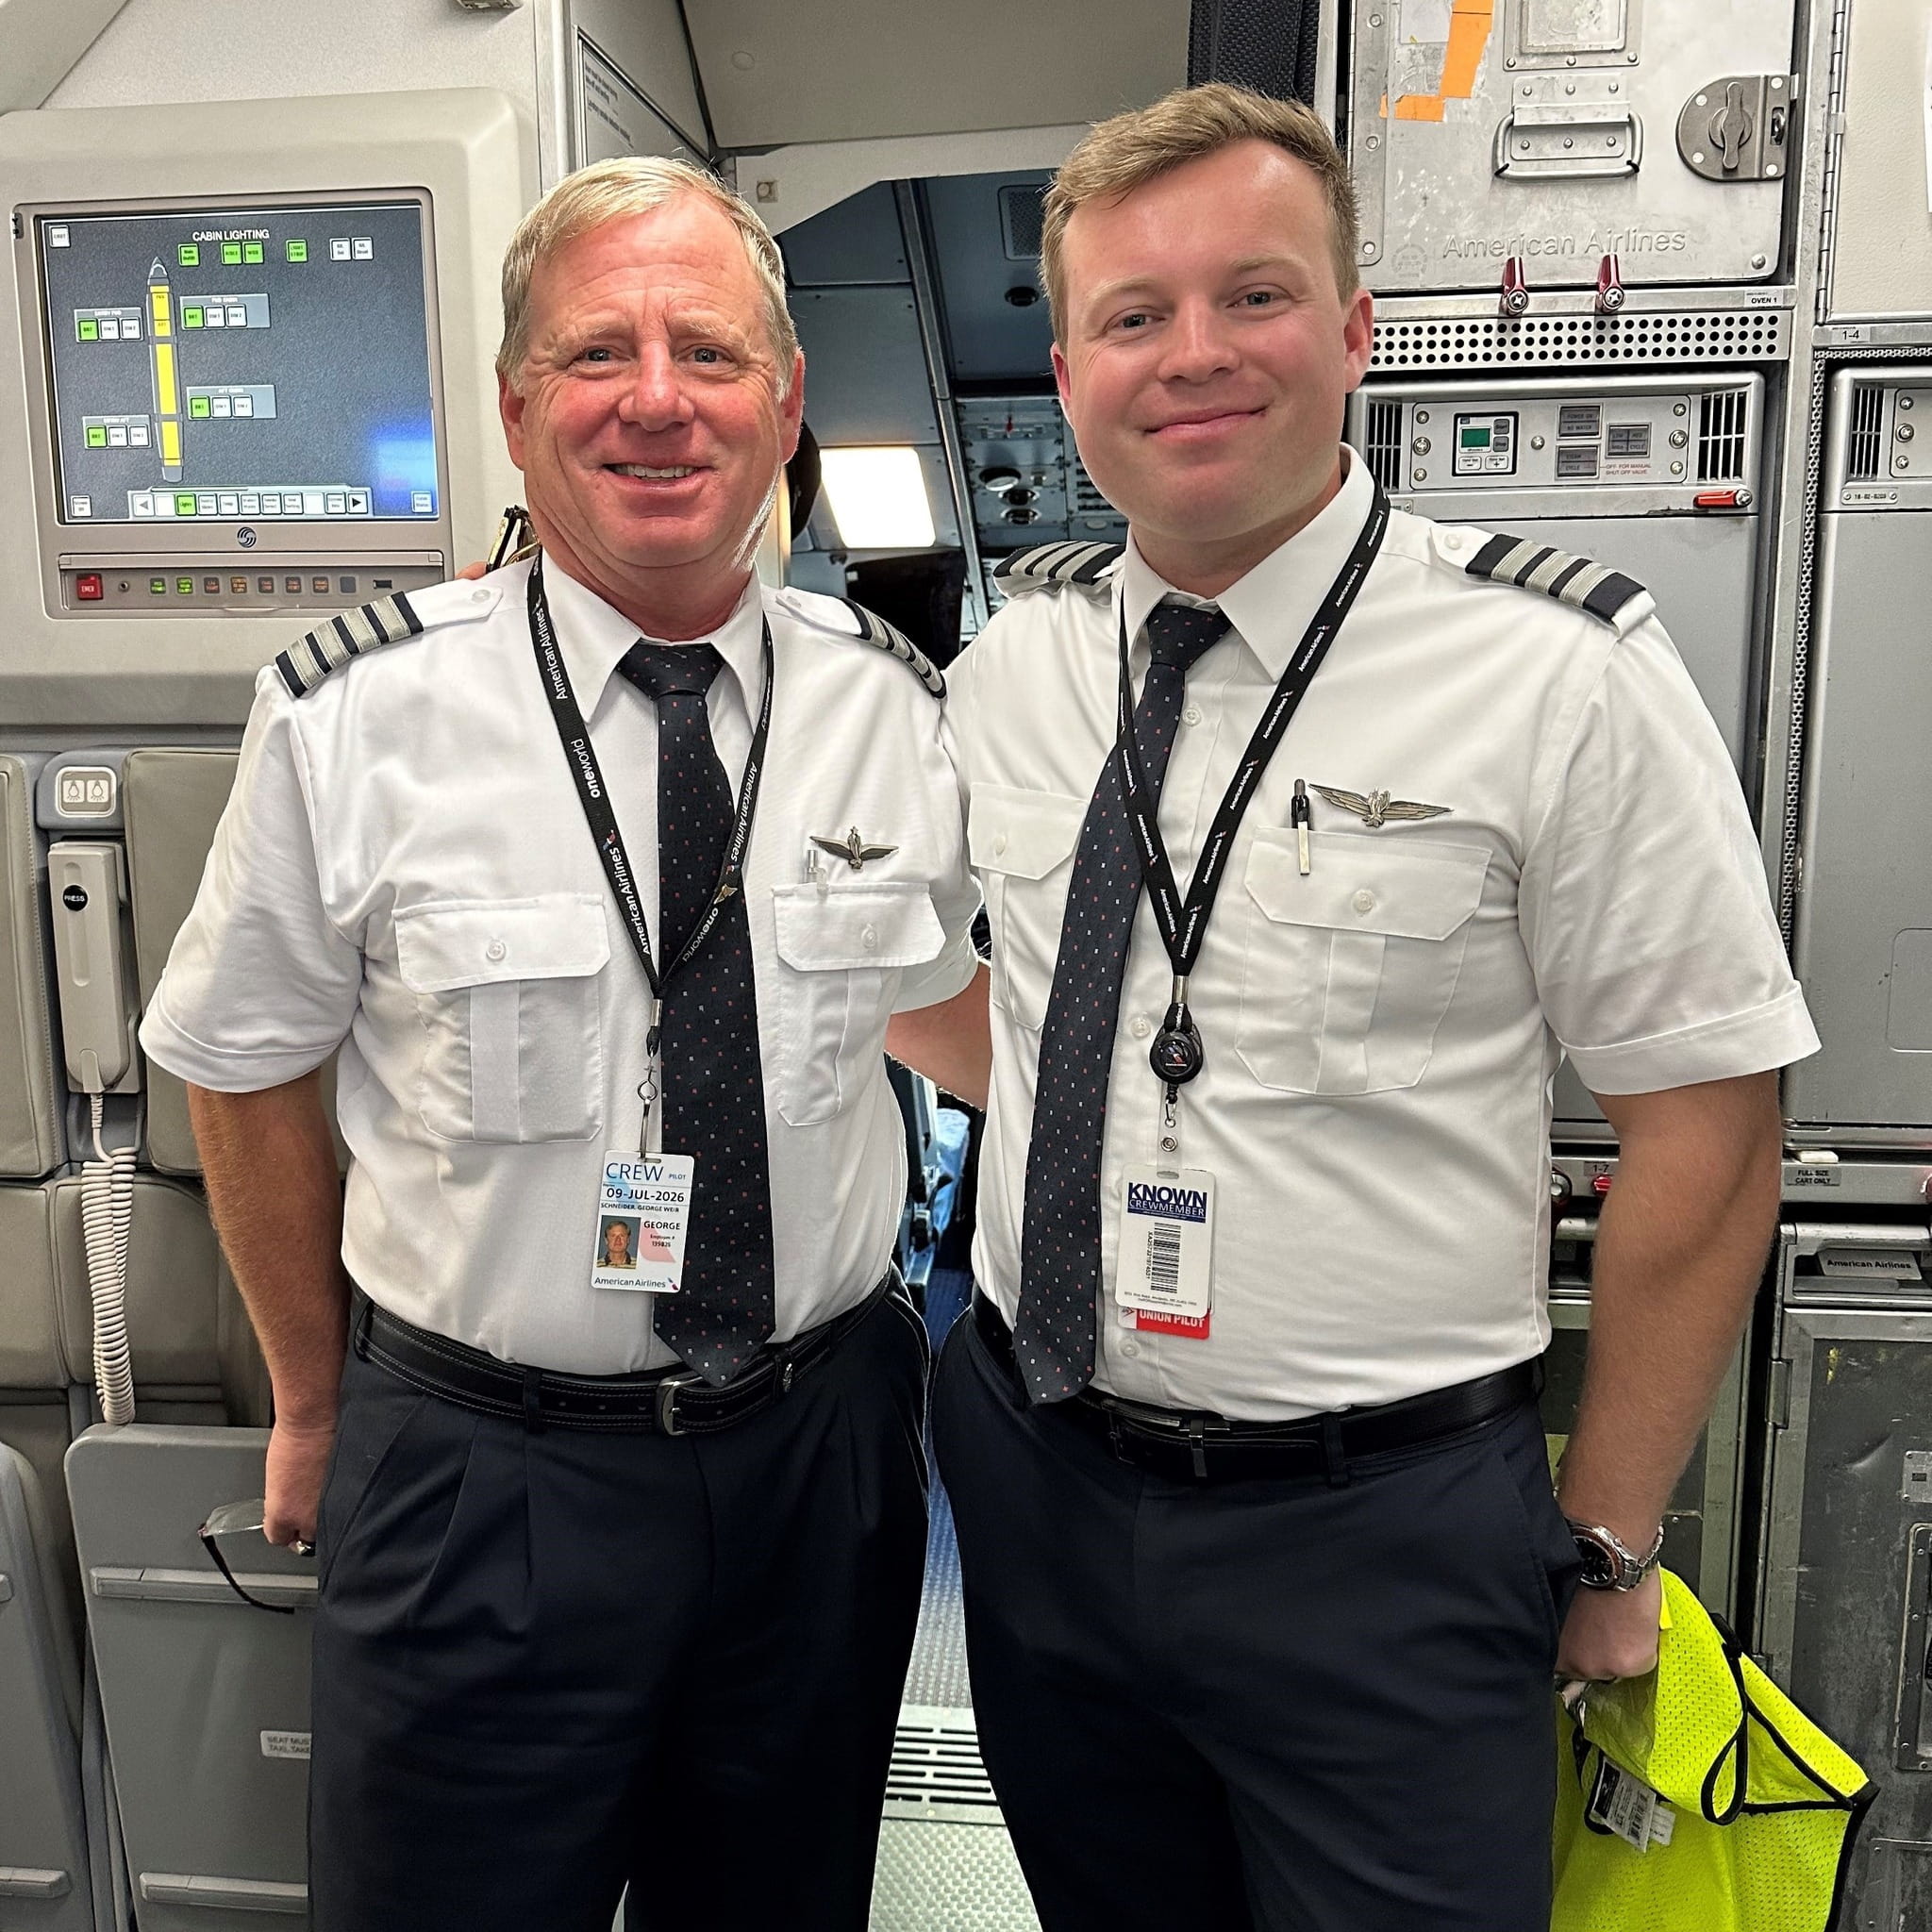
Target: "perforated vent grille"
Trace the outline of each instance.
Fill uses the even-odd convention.
[[[1037,259],[1041,252],[1044,186],[1020,184],[1001,187],[998,193],[1004,250],[1008,258],[1018,261]]]
[[[1364,455],[1372,474],[1388,491],[1398,488],[1402,479],[1403,407],[1400,402],[1389,399],[1372,399],[1367,404]]]
[[[884,1807],[885,1817],[945,1820],[957,1823],[1001,1824],[1001,1815],[981,1759],[972,1710],[907,1706],[902,1708],[895,1737]]]
[[[1376,325],[1372,368],[1381,370],[1679,362],[1720,363],[1782,359],[1788,353],[1788,315],[1778,309],[1627,315],[1602,320],[1593,316],[1554,316],[1515,321],[1493,320],[1386,321]]]
[[[1860,384],[1855,387],[1850,426],[1847,480],[1870,480],[1879,477],[1882,459],[1886,390],[1878,384]]]
[[[1707,391],[1700,399],[1697,477],[1701,483],[1742,481],[1745,474],[1745,437],[1747,392],[1740,390]]]

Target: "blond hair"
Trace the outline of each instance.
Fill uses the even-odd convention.
[[[1124,112],[1094,125],[1064,161],[1043,201],[1041,273],[1057,340],[1062,340],[1067,319],[1063,246],[1066,228],[1074,209],[1092,200],[1120,198],[1160,175],[1244,141],[1262,141],[1277,146],[1316,174],[1328,208],[1330,251],[1338,291],[1345,300],[1357,287],[1358,215],[1347,166],[1327,128],[1311,108],[1296,100],[1280,100],[1228,84],[1216,82],[1176,90],[1146,108]]]
[[[786,303],[783,260],[774,238],[752,206],[707,170],[685,160],[654,157],[620,157],[593,163],[561,179],[522,220],[506,252],[502,271],[503,335],[494,366],[512,390],[528,349],[529,289],[538,266],[571,242],[608,223],[654,211],[681,195],[696,195],[710,203],[736,226],[762,293],[766,332],[777,360],[780,395],[789,392],[799,341]]]

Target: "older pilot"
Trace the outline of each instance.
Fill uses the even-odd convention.
[[[940,741],[939,677],[876,621],[838,600],[760,588],[749,562],[800,425],[803,372],[774,242],[744,202],[688,165],[626,158],[563,181],[525,219],[506,258],[501,411],[541,554],[490,575],[351,611],[293,645],[260,677],[231,807],[143,1030],[148,1053],[188,1079],[216,1219],[275,1382],[266,1533],[318,1544],[310,1897],[318,1932],[461,1925],[469,1932],[606,1932],[626,1880],[657,1924],[855,1930],[865,1924],[884,1776],[919,1597],[924,1539],[924,1330],[890,1272],[905,1175],[902,1128],[880,1053],[891,1013],[956,995],[974,975],[958,787]],[[595,1283],[599,1227],[641,1197],[666,1254],[626,1291]],[[341,1049],[341,1126],[353,1157],[343,1205],[315,1071]],[[857,827],[873,849],[861,867],[814,846]]]

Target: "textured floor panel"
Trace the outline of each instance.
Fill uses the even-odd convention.
[[[950,1507],[942,1487],[935,1478],[930,1498],[930,1530],[921,1614],[895,1745],[873,1900],[871,1932],[1038,1932],[1038,1921],[980,1762],[973,1723],[965,1654],[958,1557]],[[925,1317],[936,1351],[971,1297],[970,1273],[936,1269],[926,1288]]]
[[[872,1932],[1039,1932],[1038,1923],[1006,1830],[976,1825],[887,1821],[882,1827],[871,1921]]]
[[[941,1485],[935,1476],[929,1500],[930,1522],[924,1599],[904,1698],[907,1705],[951,1708],[970,1707],[958,1552],[950,1505]],[[935,1270],[926,1290],[925,1319],[937,1350],[971,1294],[971,1276],[962,1270]]]

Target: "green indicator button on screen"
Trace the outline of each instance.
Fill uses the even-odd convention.
[[[225,242],[222,246],[222,259],[225,264],[233,265],[241,263],[242,258],[242,244],[238,242]]]
[[[245,263],[259,263],[263,261],[264,256],[263,245],[258,242],[243,244],[243,259]]]
[[[286,244],[287,259],[291,262],[305,262],[308,258],[308,242],[303,240],[291,240]]]
[[[105,448],[107,444],[107,432],[105,426],[89,426],[85,432],[86,446],[92,448]]]
[[[1460,432],[1459,440],[1462,447],[1468,449],[1489,448],[1491,441],[1491,432],[1489,426],[1464,427]]]
[[[149,590],[151,594],[165,594],[167,588],[167,580],[163,577],[151,577],[149,581]]]
[[[77,336],[80,341],[89,341],[98,340],[98,322],[92,318],[82,318],[77,321]]]
[[[176,494],[175,501],[177,517],[192,517],[195,512],[195,499],[193,494]],[[192,589],[192,580],[184,578],[178,580],[177,587],[185,592]]]
[[[181,243],[177,249],[178,261],[181,266],[198,266],[200,261],[199,246],[193,243]]]
[[[183,576],[175,578],[175,587],[177,594],[190,595],[193,594],[193,580],[190,577]]]
[[[203,310],[200,307],[189,306],[182,309],[182,325],[184,328],[200,328],[203,325]]]
[[[197,396],[190,399],[190,413],[192,418],[200,419],[209,418],[210,412],[209,398]]]

